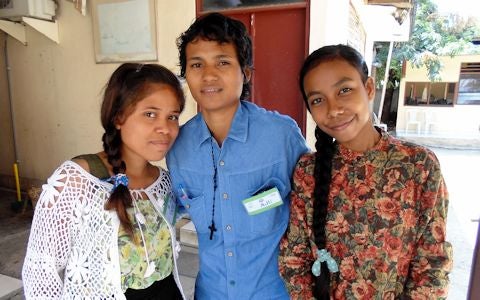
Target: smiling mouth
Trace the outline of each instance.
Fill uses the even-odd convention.
[[[350,124],[353,120],[353,117],[352,119],[340,122],[334,125],[327,126],[332,130],[337,131],[338,131],[342,130],[349,126]]]
[[[211,87],[207,88],[204,88],[200,91],[204,94],[211,94],[220,92],[222,89],[220,88]]]

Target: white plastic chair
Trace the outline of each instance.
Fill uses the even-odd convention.
[[[424,130],[424,134],[430,133],[431,131],[431,127],[433,126],[437,126],[438,122],[435,121],[434,113],[430,111],[426,111],[425,114],[425,121]]]
[[[405,128],[408,133],[408,131],[410,126],[414,125],[415,127],[416,125],[417,134],[420,134],[421,127],[421,123],[419,119],[418,120],[418,115],[419,111],[415,109],[407,109],[405,113],[406,121],[406,126]]]
[[[380,120],[374,112],[372,112],[372,117],[373,125],[382,129],[382,130],[387,132],[388,130],[387,124],[383,123],[382,124]]]

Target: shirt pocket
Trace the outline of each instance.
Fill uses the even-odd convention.
[[[252,196],[266,190],[276,187],[281,195],[283,203],[280,205],[255,215],[249,215],[245,208],[243,208],[248,222],[248,227],[252,233],[261,234],[268,234],[276,231],[284,227],[288,219],[288,203],[284,203],[288,193],[285,185],[279,178],[273,177],[263,182],[264,183],[248,192]]]
[[[198,233],[205,233],[209,232],[207,221],[207,213],[205,205],[205,197],[203,194],[192,198],[190,196],[186,198],[179,198],[183,206],[185,207],[186,211],[191,218],[193,222]]]

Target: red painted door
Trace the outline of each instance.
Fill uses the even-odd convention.
[[[290,115],[298,124],[304,134],[306,125],[306,110],[298,86],[298,74],[304,59],[308,53],[308,2],[298,2],[298,3],[256,6],[251,7],[219,10],[220,12],[243,22],[249,30],[252,40],[253,48],[254,70],[252,80],[252,96],[251,101],[270,110],[275,110],[283,114]],[[197,3],[199,8],[203,8],[202,3]],[[198,10],[197,14],[204,13]]]

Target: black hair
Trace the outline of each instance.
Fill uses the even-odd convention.
[[[332,159],[336,152],[336,144],[333,138],[323,131],[317,126],[315,130],[316,141],[315,146],[316,150],[315,159],[314,175],[315,181],[314,196],[313,229],[316,246],[320,249],[326,248],[326,230],[328,199],[330,189],[332,166]],[[368,68],[361,54],[351,47],[344,45],[330,45],[318,49],[310,54],[306,59],[301,69],[299,77],[299,84],[306,106],[310,110],[304,87],[304,79],[307,73],[323,62],[335,60],[343,60],[356,68],[365,84],[368,78]],[[314,292],[316,299],[330,299],[330,273],[325,263],[321,263],[321,274],[316,279]]]
[[[126,163],[122,160],[121,149],[122,142],[120,131],[115,127],[118,123],[123,121],[132,111],[135,105],[141,100],[148,96],[151,92],[154,85],[162,84],[171,88],[177,97],[182,112],[185,104],[185,98],[181,84],[176,76],[168,69],[160,65],[152,64],[124,63],[117,68],[111,76],[105,88],[103,100],[101,108],[101,121],[104,131],[102,138],[104,151],[107,155],[108,162],[112,166],[114,174],[125,173],[127,168]],[[132,205],[132,199],[128,187],[119,184],[112,192],[104,208],[110,210],[116,210],[122,226],[129,235],[133,235],[133,229],[132,224],[128,217],[126,209]]]
[[[201,16],[195,20],[193,24],[184,32],[180,36],[177,40],[177,46],[179,51],[180,71],[180,76],[185,77],[186,69],[186,48],[188,44],[199,39],[203,39],[209,41],[215,41],[221,44],[228,43],[232,43],[235,48],[239,64],[244,75],[244,80],[242,92],[240,99],[247,99],[250,95],[250,89],[251,83],[246,77],[244,71],[247,69],[253,70],[252,45],[251,40],[246,28],[242,22],[215,12]]]

